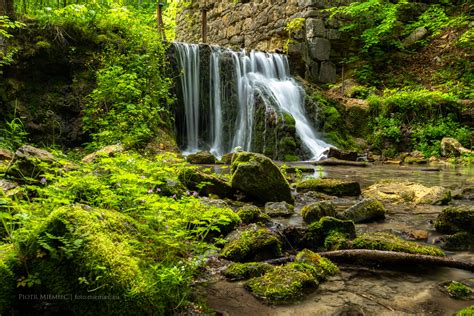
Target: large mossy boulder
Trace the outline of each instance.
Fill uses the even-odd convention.
[[[303,218],[306,223],[310,224],[314,222],[319,221],[323,217],[327,216],[334,217],[336,216],[336,209],[334,203],[331,201],[321,201],[306,205],[301,209],[301,213]]]
[[[216,163],[216,159],[214,155],[207,151],[202,151],[194,154],[191,154],[186,157],[186,159],[189,163],[194,164],[214,164]]]
[[[344,219],[351,220],[355,223],[364,223],[371,222],[384,219],[385,217],[386,210],[383,204],[379,201],[372,198],[368,198],[361,201],[339,214],[338,213],[338,217]]]
[[[296,184],[296,188],[299,192],[303,192],[314,191],[324,193],[332,196],[336,196],[340,197],[345,196],[359,196],[361,193],[361,191],[359,183],[352,181],[348,181],[336,179],[308,179],[300,182]]]
[[[474,206],[461,206],[457,207],[448,207],[443,210],[441,214],[439,214],[435,222],[435,226],[436,230],[442,233],[448,234],[452,234],[464,231],[474,234]]]
[[[459,232],[454,234],[450,235],[443,236],[445,242],[442,246],[443,249],[451,251],[474,251],[474,233],[464,232]]]
[[[179,303],[175,301],[178,296],[169,291],[178,291],[184,284],[173,285],[167,282],[165,287],[158,286],[164,282],[160,276],[162,264],[169,255],[170,248],[162,249],[159,233],[153,228],[123,213],[81,205],[75,205],[60,208],[52,212],[21,246],[21,252],[30,255],[25,258],[29,275],[37,275],[41,284],[30,287],[29,292],[37,294],[54,293],[54,295],[103,296],[112,299],[101,300],[100,304],[91,304],[90,300],[73,300],[55,301],[59,310],[66,310],[78,315],[163,315],[170,311]]]
[[[271,217],[289,217],[294,214],[294,206],[288,203],[283,201],[284,202],[269,202],[265,204],[265,211],[264,209],[265,214],[266,214]]]
[[[436,246],[423,245],[415,242],[405,240],[397,236],[387,233],[367,233],[359,236],[352,241],[352,247],[355,249],[363,249],[380,250],[400,252],[404,252],[414,254],[418,254],[436,256],[445,256],[444,252]]]
[[[290,186],[278,167],[274,164],[272,160],[265,156],[260,154],[245,152],[241,152],[234,156],[231,168],[232,175],[231,184],[233,188],[242,192],[248,197],[253,200],[260,203],[275,202],[284,201],[293,205],[294,200],[291,194]]]
[[[421,184],[407,181],[384,181],[375,184],[366,189],[363,194],[364,196],[389,201],[395,203],[401,203],[405,202],[418,204],[447,205],[451,200],[451,191],[445,188],[439,186],[427,187]]]
[[[244,230],[238,232],[234,239],[228,242],[223,249],[221,253],[221,256],[226,259],[238,262],[259,261],[281,256],[281,243],[275,234],[268,229],[254,225],[251,225]]]
[[[18,265],[18,261],[12,244],[0,244],[0,315],[6,314],[4,315],[10,314],[11,309],[16,301],[16,297],[17,281],[18,277],[15,273],[16,265]]]
[[[234,191],[228,182],[218,177],[204,172],[197,169],[186,168],[180,172],[179,177],[180,182],[190,190],[198,192],[202,196],[216,195],[222,198],[232,198],[234,195]]]
[[[32,178],[34,179],[40,177],[44,173],[56,166],[60,166],[54,155],[47,151],[28,145],[24,145],[16,151],[13,159],[7,171],[8,174],[14,177],[23,179],[24,178]]]

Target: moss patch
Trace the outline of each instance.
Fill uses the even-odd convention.
[[[264,223],[271,219],[268,215],[263,213],[257,206],[251,205],[246,205],[238,209],[237,214],[241,219],[244,224],[257,223]]]
[[[236,239],[226,244],[221,254],[222,257],[229,260],[240,262],[255,260],[263,260],[281,256],[281,243],[277,237],[271,231],[266,228],[260,228],[256,226],[253,226],[240,233],[240,236]]]
[[[321,201],[304,206],[301,210],[302,217],[306,223],[312,223],[319,220],[323,217],[328,216],[334,217],[336,215],[336,211],[334,203],[330,201]]]
[[[451,234],[463,231],[474,233],[474,207],[462,206],[460,207],[449,207],[445,208],[442,212],[437,218],[435,224],[436,230],[442,233],[446,233]]]
[[[472,291],[471,288],[460,282],[455,281],[451,281],[447,287],[446,288],[447,291],[450,296],[457,299],[461,299],[468,296]]]
[[[474,305],[467,307],[461,310],[456,313],[456,316],[470,316],[474,315]]]
[[[296,184],[296,189],[300,192],[314,191],[323,193],[334,196],[357,196],[361,194],[360,186],[358,182],[340,180],[336,179],[312,179],[308,180],[305,180]]]
[[[247,279],[261,276],[268,272],[272,271],[274,268],[273,266],[267,263],[257,262],[251,262],[249,263],[233,263],[230,265],[222,272],[225,277],[231,280],[245,280]]]
[[[354,205],[340,214],[338,217],[354,221],[356,223],[362,223],[374,221],[384,219],[386,210],[383,204],[379,201],[370,197],[369,199],[365,199]]]
[[[385,233],[375,233],[371,234],[364,234],[360,236],[353,240],[353,248],[358,249],[367,249],[391,251],[411,253],[414,254],[418,254],[436,256],[445,256],[444,252],[440,249],[434,246],[422,245],[415,242],[407,241],[397,236],[391,234]]]
[[[320,282],[327,279],[327,277],[335,274],[340,271],[337,266],[328,259],[322,257],[318,254],[311,251],[312,250],[305,249],[298,253],[295,259],[296,263],[304,264],[309,266],[309,270],[316,279]]]

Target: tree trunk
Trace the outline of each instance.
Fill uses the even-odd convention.
[[[0,0],[0,16],[8,16],[12,21],[15,17],[14,6],[13,0]]]

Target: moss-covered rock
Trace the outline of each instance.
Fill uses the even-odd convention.
[[[449,207],[445,208],[442,212],[437,218],[435,224],[436,230],[442,233],[451,234],[463,231],[474,233],[474,206],[461,206],[457,207]]]
[[[265,204],[265,214],[266,214],[271,217],[288,217],[294,214],[294,206],[284,201],[282,202],[269,202]]]
[[[190,190],[198,192],[202,196],[216,195],[222,198],[232,198],[234,195],[234,191],[229,183],[222,179],[210,174],[205,173],[197,169],[187,168],[183,169],[179,175],[180,182]]]
[[[324,281],[330,276],[336,274],[339,270],[337,266],[328,259],[322,257],[318,254],[311,251],[312,250],[304,249],[295,256],[295,262],[305,264],[310,266],[309,270],[310,270],[313,276],[320,282]]]
[[[338,215],[339,218],[351,220],[355,223],[365,223],[384,219],[386,211],[384,206],[381,202],[376,199],[370,198],[361,201],[346,210]]]
[[[234,157],[235,153],[226,153],[228,154],[224,154],[221,158],[221,162],[227,165],[230,165],[231,164]]]
[[[306,223],[310,224],[316,221],[318,221],[323,217],[327,216],[334,217],[336,216],[336,209],[334,203],[330,201],[321,201],[310,204],[306,205],[301,209],[301,213],[303,218]]]
[[[345,234],[341,232],[337,231],[332,231],[329,235],[325,237],[324,242],[324,249],[329,250],[347,249],[351,248],[351,239]]]
[[[445,242],[443,246],[442,247],[447,250],[454,251],[470,251],[474,250],[474,235],[473,233],[465,232],[459,232],[452,235],[450,235],[444,236],[445,240]]]
[[[300,192],[314,191],[323,193],[334,196],[356,196],[360,195],[361,191],[359,183],[352,181],[347,181],[336,179],[311,179],[309,180],[305,180],[296,184],[296,189]]]
[[[124,151],[124,147],[122,145],[118,144],[116,145],[112,145],[106,146],[101,149],[94,152],[90,154],[85,156],[81,161],[84,163],[92,163],[94,162],[100,158],[108,157],[112,157],[119,153],[123,152]]]
[[[14,274],[16,260],[15,259],[16,256],[12,244],[0,244],[0,314],[5,314],[9,313],[11,308],[15,302],[17,282],[16,281],[18,277]]]
[[[450,190],[439,186],[427,187],[418,183],[403,181],[384,181],[375,184],[364,190],[364,196],[389,201],[396,203],[408,202],[416,204],[422,204],[445,205],[451,201],[451,194]]]
[[[37,178],[44,173],[54,167],[59,165],[59,164],[55,157],[49,152],[45,150],[39,149],[29,145],[24,145],[17,150],[13,159],[7,171],[7,173],[17,178],[23,179],[24,178]]]
[[[71,300],[54,302],[58,307],[79,315],[95,315],[118,314],[122,315],[143,314],[164,314],[174,308],[179,302],[172,299],[182,299],[174,295],[170,295],[169,291],[177,291],[187,285],[186,281],[173,285],[159,277],[165,263],[164,261],[172,249],[160,249],[161,245],[156,231],[144,223],[140,223],[129,216],[118,212],[102,209],[96,209],[86,206],[76,205],[60,208],[52,212],[21,246],[21,253],[29,254],[25,259],[29,269],[29,275],[36,275],[41,283],[29,289],[34,293],[54,293],[54,295],[69,295],[117,297],[117,299],[102,300],[100,304],[91,304],[89,300]]]
[[[474,305],[470,306],[458,311],[456,314],[456,316],[470,316],[474,315]]]
[[[277,236],[268,229],[256,226],[251,226],[237,234],[239,235],[233,240],[227,243],[221,253],[221,256],[226,259],[239,262],[256,261],[268,259],[282,255],[281,254],[281,243]]]
[[[214,155],[207,151],[202,151],[197,153],[188,155],[186,158],[187,161],[192,164],[214,164],[216,163],[216,159]]]
[[[3,179],[0,179],[0,196],[2,192],[6,197],[12,197],[16,196],[17,197],[21,196],[21,192],[22,192],[21,188],[17,182],[11,181]]]
[[[272,271],[275,267],[267,263],[259,262],[250,262],[248,263],[233,263],[226,268],[222,273],[226,278],[234,281],[237,280],[245,280],[247,279],[261,276],[268,272]]]
[[[234,159],[231,167],[232,177],[231,184],[234,189],[242,191],[246,196],[260,203],[285,201],[291,204],[295,203],[294,202],[289,184],[277,166],[268,158],[260,154],[245,152],[240,152]]]
[[[415,242],[407,241],[397,236],[387,233],[374,233],[370,234],[364,234],[359,236],[352,241],[353,248],[358,249],[362,249],[383,250],[388,251],[403,252],[415,254],[429,255],[434,256],[443,256],[445,255],[443,251],[437,247],[433,246],[425,245],[420,244]]]
[[[472,293],[473,290],[468,286],[460,282],[454,281],[450,281],[446,286],[447,293],[452,297],[456,299],[460,299],[464,298],[468,296]]]
[[[294,265],[286,265],[284,266],[277,266],[272,271],[265,273],[262,277],[253,278],[245,282],[244,286],[255,296],[269,303],[286,303],[294,301],[301,298],[307,292],[317,287],[318,283],[315,277],[310,273],[308,269],[296,269]]]
[[[257,223],[264,223],[270,220],[270,217],[266,214],[261,211],[257,206],[251,205],[245,205],[237,210],[237,214],[241,219],[244,224]]]
[[[312,249],[316,249],[321,248],[324,246],[326,238],[327,238],[337,232],[342,238],[342,236],[347,239],[352,239],[356,237],[355,225],[352,221],[344,220],[339,219],[331,217],[323,217],[317,222],[312,223],[308,228],[303,237],[302,242],[305,247]]]

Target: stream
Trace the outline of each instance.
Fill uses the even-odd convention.
[[[474,282],[474,273],[450,268],[419,267],[404,271],[399,271],[340,265],[341,272],[320,285],[317,290],[307,295],[300,301],[290,305],[267,305],[257,299],[244,289],[241,282],[229,282],[220,277],[213,278],[202,291],[210,308],[216,311],[218,315],[346,315],[453,315],[456,311],[474,304],[473,294],[466,300],[453,299],[443,291],[442,283],[454,280],[458,281],[467,280]],[[376,165],[365,168],[343,167],[344,166],[317,167],[307,163],[286,163],[290,167],[300,167],[305,169],[304,178],[309,176],[357,180],[363,189],[381,180],[390,179],[414,181],[428,186],[438,185],[450,188],[454,192],[468,181],[473,182],[474,168],[442,165],[418,166]],[[438,235],[434,229],[433,222],[444,207],[432,205],[395,204],[384,202],[387,212],[386,220],[380,222],[356,225],[357,233],[370,232],[390,232],[409,240],[416,240],[432,244],[436,243]],[[310,195],[305,194],[296,196],[296,214],[289,218],[274,219],[283,224],[304,225],[300,212],[301,206],[318,200]],[[466,252],[446,252],[448,256],[467,261],[474,261],[474,251]],[[358,198],[333,198],[337,208],[342,210],[355,203]],[[474,201],[465,199],[459,200],[454,199],[452,205],[472,205]],[[217,172],[226,172],[226,170],[216,166]]]

